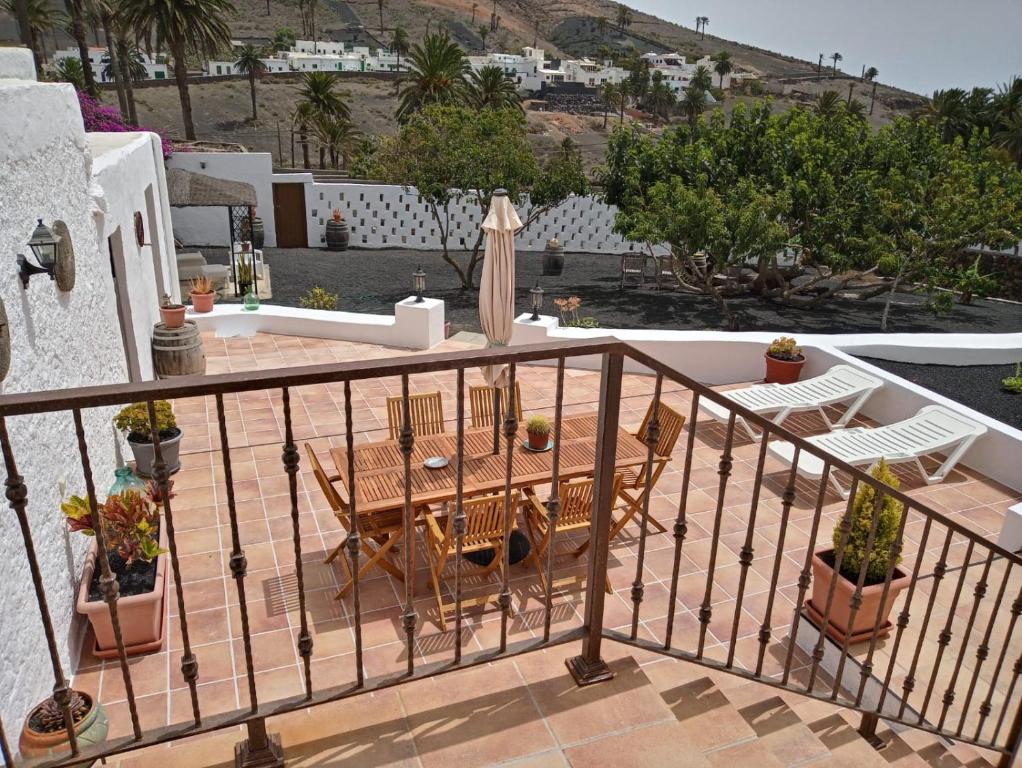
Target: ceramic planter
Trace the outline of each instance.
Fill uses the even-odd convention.
[[[66,730],[48,733],[34,730],[29,724],[37,706],[25,721],[19,741],[19,747],[22,757],[35,759],[42,758],[57,758],[70,752]],[[108,731],[109,721],[107,711],[87,693],[78,692],[89,706],[89,713],[74,727],[79,748],[89,747],[105,740]]]
[[[207,313],[213,310],[216,292],[202,293],[191,292],[190,295],[193,309],[197,312],[202,313]]]
[[[184,325],[186,309],[184,305],[178,304],[160,307],[161,318],[165,326],[169,329],[179,328]]]
[[[156,561],[157,567],[154,589],[148,593],[119,597],[117,604],[122,637],[127,654],[132,655],[156,651],[162,648],[166,636],[165,605],[169,581],[167,577],[168,555],[159,555]],[[96,545],[94,541],[85,560],[82,579],[78,592],[76,607],[78,612],[87,616],[97,641],[92,653],[99,658],[117,658],[118,651],[108,605],[104,600],[88,601],[92,575],[98,566]],[[166,549],[168,544],[165,524],[160,527],[160,547]]]
[[[766,374],[765,379],[766,383],[770,383],[789,384],[798,381],[803,367],[805,363],[805,356],[797,360],[782,360],[771,356],[765,353],[766,367]]]
[[[538,433],[530,431],[527,431],[527,439],[530,448],[534,450],[544,450],[548,446],[550,434],[548,433]]]
[[[811,598],[806,604],[807,613],[817,626],[822,625],[831,583],[836,580],[836,587],[827,624],[827,633],[835,642],[844,643],[845,639],[851,644],[868,641],[875,636],[881,638],[888,635],[892,625],[889,617],[894,604],[901,591],[908,587],[912,578],[896,567],[894,571],[886,599],[881,610],[881,601],[884,589],[883,583],[863,587],[861,604],[856,614],[854,624],[850,625],[852,599],[856,589],[856,583],[835,572],[823,556],[833,556],[833,548],[815,553],[812,560],[813,581]]]
[[[155,458],[155,451],[152,441],[135,441],[129,434],[128,443],[131,448],[135,461],[135,472],[138,476],[147,478],[152,476],[152,469]],[[171,474],[176,473],[180,468],[180,462],[179,455],[182,432],[179,428],[174,428],[175,435],[171,437],[163,437],[160,442],[163,458],[168,467]]]

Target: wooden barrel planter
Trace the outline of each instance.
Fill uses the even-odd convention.
[[[206,361],[201,336],[195,321],[187,320],[180,328],[169,329],[162,323],[157,323],[154,327],[152,342],[154,368],[159,378],[187,375],[205,374]]]
[[[339,220],[330,219],[326,225],[326,245],[328,250],[335,251],[343,251],[348,249],[349,243],[349,230],[347,224],[344,220]]]

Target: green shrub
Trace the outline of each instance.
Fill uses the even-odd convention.
[[[750,80],[748,83],[749,93],[753,96],[761,96],[765,93],[765,89],[761,81],[757,80]]]
[[[873,517],[877,491],[871,485],[863,483],[856,495],[850,513],[852,523],[841,563],[841,574],[850,581],[857,582],[864,557]],[[866,585],[883,582],[886,578],[890,563],[891,547],[897,537],[904,506],[891,495],[884,495],[881,509],[877,519],[877,528],[866,572]],[[900,482],[883,459],[870,472],[873,478],[896,489],[900,486]],[[841,527],[839,523],[833,530],[833,543],[836,551],[841,538]],[[899,555],[894,565],[902,560]]]
[[[300,307],[311,309],[328,310],[336,310],[339,299],[339,295],[335,293],[331,293],[318,286],[316,286],[299,299]]]
[[[138,402],[123,408],[115,418],[115,426],[130,437],[135,437],[141,440],[151,441],[152,437],[147,402]],[[176,428],[176,419],[169,401],[159,400],[154,403],[159,434],[162,436],[167,432]]]
[[[551,422],[546,416],[540,415],[534,415],[528,419],[526,427],[527,432],[539,435],[548,435],[551,430]]]
[[[1015,394],[1022,394],[1022,363],[1016,363],[1014,375],[1006,377],[1001,381],[1002,387],[1005,391]]]

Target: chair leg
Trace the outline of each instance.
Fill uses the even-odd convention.
[[[402,538],[402,534],[398,533],[388,539],[384,545],[375,551],[367,544],[363,543],[362,551],[370,558],[359,570],[360,578],[375,565],[379,565],[382,569],[402,580],[406,577],[398,568],[384,558],[385,554]],[[334,598],[341,599],[351,589],[353,582],[346,560],[342,558],[347,574],[348,581],[343,585]]]
[[[624,523],[637,515],[641,515],[642,510],[643,494],[641,494],[637,497],[634,497],[626,491],[622,490],[619,495],[625,500],[629,508],[621,522]],[[665,533],[667,529],[651,515],[650,515],[647,521],[661,533]],[[618,522],[612,521],[612,526],[618,526]]]

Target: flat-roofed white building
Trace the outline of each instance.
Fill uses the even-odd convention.
[[[142,50],[138,50],[138,55],[146,70],[146,79],[162,80],[170,77],[170,72],[166,57],[158,53],[151,56]],[[112,72],[108,72],[109,58],[107,49],[103,47],[89,47],[89,60],[96,78],[101,82],[110,82],[114,80]],[[54,56],[54,62],[66,59],[78,59],[80,55],[77,46],[55,51]]]

